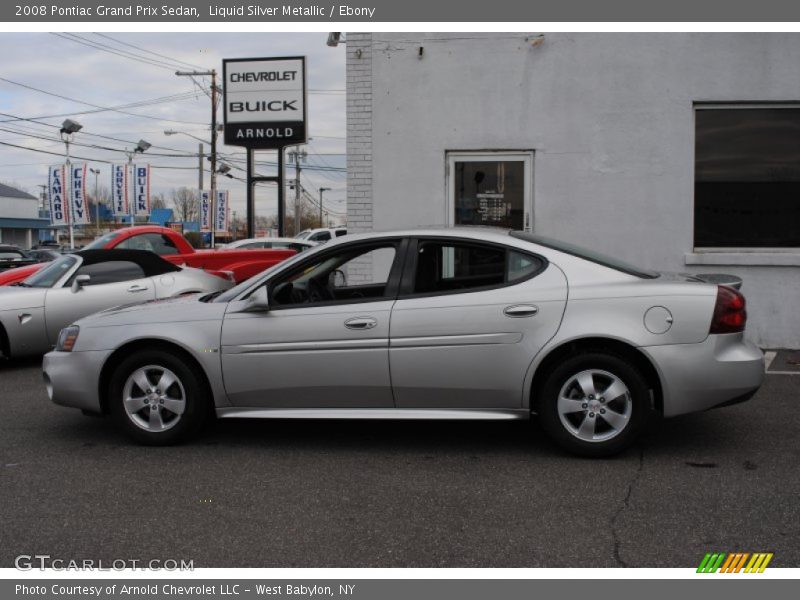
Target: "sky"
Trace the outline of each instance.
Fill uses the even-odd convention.
[[[141,138],[153,145],[144,156],[153,168],[152,193],[169,193],[173,188],[198,186],[198,139],[210,140],[211,102],[207,93],[211,78],[176,77],[175,70],[222,70],[222,58],[234,58],[306,55],[310,143],[305,146],[308,156],[300,183],[317,197],[319,187],[332,188],[324,193],[324,205],[333,215],[346,213],[345,136],[345,47],[326,47],[327,33],[0,33],[0,56],[4,57],[0,72],[0,180],[38,196],[46,182],[48,165],[63,163],[64,145],[57,130],[66,117],[84,125],[71,146],[73,162],[85,157],[91,168],[100,169],[99,183],[110,185],[109,162],[126,162],[125,150],[134,148]],[[232,209],[243,218],[246,192],[244,148],[223,145],[219,134],[219,159],[234,167],[231,173],[242,180],[218,177],[218,189],[229,189]],[[256,195],[257,215],[269,216],[277,211],[276,185],[260,184]],[[258,152],[257,161],[272,164],[278,159],[275,151]],[[258,165],[259,175],[276,175],[276,166]],[[294,177],[294,165],[289,165],[286,179]],[[164,130],[176,130],[184,133],[166,136]],[[204,175],[205,188],[209,187],[208,166]],[[52,155],[9,145],[56,153]],[[222,122],[221,103],[217,121]]]

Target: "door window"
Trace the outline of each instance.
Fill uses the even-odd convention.
[[[519,282],[532,276],[542,269],[544,262],[541,258],[491,245],[436,241],[423,241],[419,246],[416,266],[413,292],[419,294],[442,293],[498,286]]]
[[[379,244],[352,246],[346,247],[333,254],[328,254],[314,262],[305,264],[272,283],[271,304],[277,306],[305,305],[326,302],[357,302],[388,297],[388,288],[389,277],[396,255],[396,242],[384,242]]]
[[[530,230],[532,226],[531,213],[531,174],[532,152],[496,153],[458,153],[448,153],[449,178],[448,183],[448,222],[457,225],[478,225],[499,227],[520,230]]]
[[[174,255],[179,253],[178,249],[172,241],[164,235],[155,233],[145,233],[128,238],[116,246],[121,249],[133,249],[150,251],[160,255]]]

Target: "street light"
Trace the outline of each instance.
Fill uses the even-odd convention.
[[[320,216],[320,227],[323,227],[323,192],[332,190],[328,187],[319,187],[319,194]]]
[[[133,158],[137,153],[145,153],[153,145],[141,138],[133,150],[125,150],[128,157],[129,168],[132,166]],[[136,211],[133,202],[130,206],[130,218],[131,220],[130,227],[135,226],[135,215]]]
[[[69,119],[65,119],[60,130],[60,136],[66,147],[65,156],[66,171],[68,174],[68,181],[71,180],[71,166],[69,154],[69,145],[75,133],[81,130],[83,126],[76,121]],[[72,214],[72,200],[70,196],[68,206],[68,224],[70,244],[70,248],[74,250],[74,234]]]
[[[99,169],[89,168],[90,172],[95,176],[95,190],[94,197],[96,208],[96,231],[98,237],[100,234],[100,213],[98,191],[98,176],[100,172]]]

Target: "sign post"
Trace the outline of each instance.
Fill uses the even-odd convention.
[[[255,229],[255,204],[254,187],[257,182],[274,182],[278,184],[278,222],[279,236],[284,234],[285,201],[284,192],[284,147],[307,142],[307,102],[305,57],[274,57],[270,58],[229,59],[223,60],[224,98],[224,139],[226,145],[242,146],[247,149],[247,203],[246,212],[248,237],[253,237]],[[259,176],[255,174],[255,150],[278,150],[278,176]]]

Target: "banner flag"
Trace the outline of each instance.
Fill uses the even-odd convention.
[[[135,216],[149,216],[151,211],[150,206],[150,164],[144,165],[134,165],[133,169],[134,171],[133,185],[134,189],[134,211]]]
[[[112,206],[114,217],[128,216],[130,211],[128,184],[128,170],[126,164],[116,164],[111,166],[111,184]]]
[[[67,205],[66,178],[66,168],[63,164],[49,167],[48,180],[48,195],[51,225],[58,226],[64,226],[69,224],[69,211]]]
[[[227,232],[229,227],[229,216],[228,218],[229,210],[229,192],[227,191],[217,190],[217,202],[215,208],[215,231]]]
[[[200,215],[200,228],[202,232],[209,232],[211,229],[211,211],[210,192],[208,191],[200,190],[200,197],[199,207]]]
[[[83,225],[91,223],[90,213],[85,186],[87,179],[87,164],[70,164],[70,215],[73,225]]]

